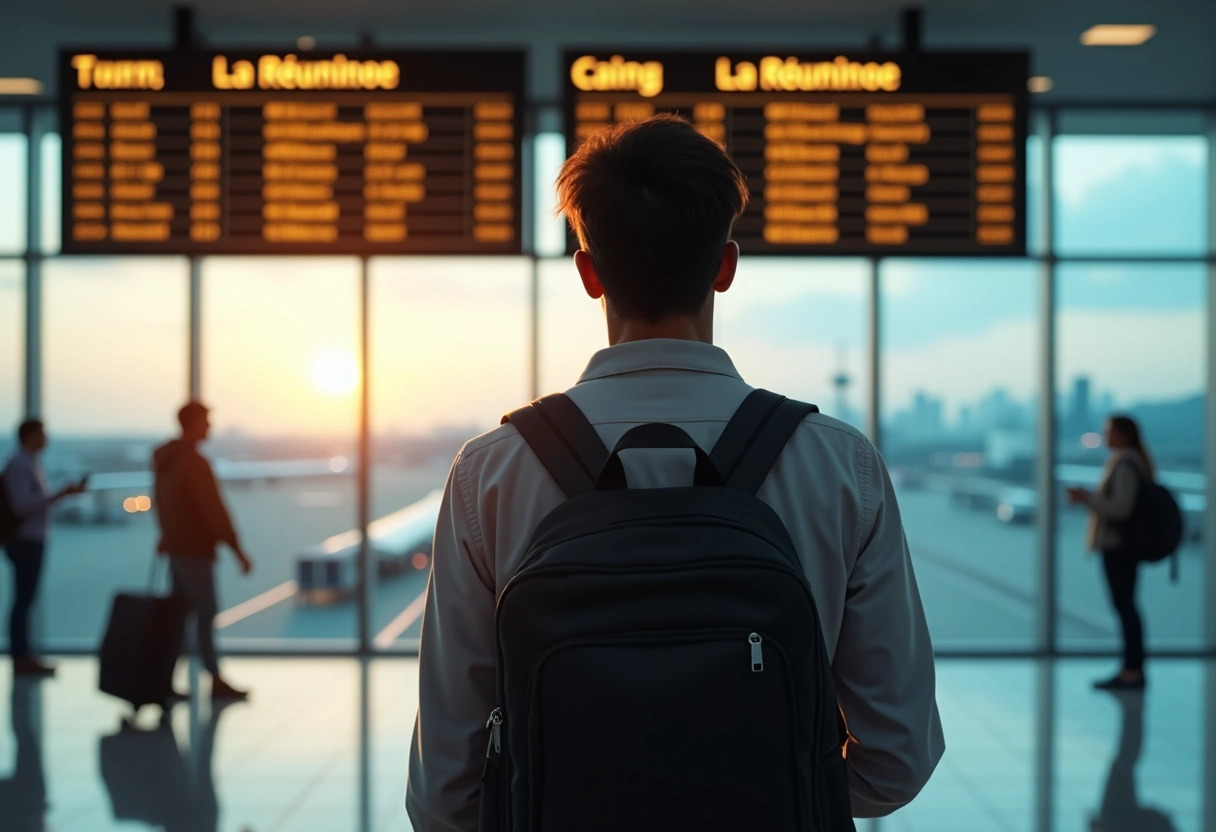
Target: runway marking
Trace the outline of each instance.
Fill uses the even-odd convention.
[[[222,629],[261,612],[294,596],[298,590],[298,583],[294,580],[289,580],[269,590],[217,614],[214,620],[215,629]]]
[[[421,616],[424,611],[427,595],[425,590],[415,599],[374,638],[374,646],[379,649],[385,649],[392,646],[396,639],[413,625]]]

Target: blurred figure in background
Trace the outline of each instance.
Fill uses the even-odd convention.
[[[197,402],[189,402],[177,413],[182,435],[159,448],[154,452],[155,505],[161,532],[158,553],[170,559],[173,593],[184,598],[188,608],[196,617],[197,645],[202,660],[212,679],[212,699],[245,699],[249,693],[234,688],[223,679],[219,669],[214,637],[214,618],[218,610],[214,570],[217,544],[224,543],[233,551],[243,574],[249,574],[253,565],[242,549],[209,462],[198,450],[198,445],[207,438],[210,427],[207,407]]]
[[[14,582],[13,599],[9,621],[9,643],[15,674],[52,675],[55,668],[40,661],[33,653],[29,635],[29,620],[42,573],[48,534],[50,510],[55,503],[68,496],[85,491],[87,478],[71,484],[57,492],[51,493],[40,459],[48,441],[42,421],[30,419],[22,423],[18,430],[19,447],[0,475],[3,490],[0,508],[0,536],[13,569]]]
[[[1143,480],[1153,481],[1155,468],[1136,422],[1128,416],[1114,416],[1109,419],[1105,433],[1111,455],[1096,491],[1079,488],[1068,488],[1069,503],[1086,505],[1090,511],[1087,543],[1089,550],[1101,553],[1112,605],[1120,620],[1124,645],[1122,670],[1112,678],[1095,683],[1095,687],[1108,690],[1139,689],[1145,687],[1143,622],[1134,600],[1141,555],[1125,546],[1120,526],[1132,517]]]

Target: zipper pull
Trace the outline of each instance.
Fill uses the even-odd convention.
[[[501,728],[503,721],[503,713],[501,708],[496,707],[492,712],[485,726],[490,729],[490,738],[489,745],[487,749],[487,758],[495,758],[501,754]]]
[[[748,638],[751,650],[751,668],[752,672],[763,672],[763,666],[762,637],[756,633],[751,633]]]

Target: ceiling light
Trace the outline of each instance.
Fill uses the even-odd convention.
[[[316,47],[316,39],[311,36],[303,36],[297,39],[297,47],[302,51],[310,51]]]
[[[1046,76],[1035,76],[1028,79],[1028,90],[1032,93],[1045,93],[1050,91],[1054,85],[1053,79]]]
[[[7,77],[9,78],[0,78],[0,95],[40,95],[43,91],[43,83],[33,78]]]
[[[1142,44],[1154,36],[1156,32],[1156,26],[1149,24],[1100,24],[1094,26],[1082,33],[1081,38],[1081,44],[1092,46],[1134,46]]]

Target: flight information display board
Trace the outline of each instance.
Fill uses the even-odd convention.
[[[565,52],[565,109],[567,148],[571,152],[591,134],[611,124],[644,119],[662,111],[684,115],[700,132],[725,146],[747,178],[752,198],[733,235],[745,253],[801,255],[1025,255],[1025,159],[1028,59],[1025,54],[908,53],[883,55],[742,50],[688,53],[578,49]]]
[[[522,52],[329,53],[235,50],[120,53],[78,49],[61,52],[59,69],[63,170],[62,248],[66,253],[233,254],[282,253],[361,254],[512,254],[521,252],[521,187],[520,160],[525,60]]]

